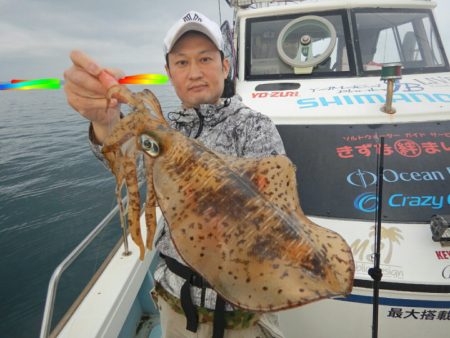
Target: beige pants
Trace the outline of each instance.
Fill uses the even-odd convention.
[[[212,338],[213,328],[212,323],[203,323],[199,324],[197,332],[195,333],[186,330],[186,317],[174,311],[167,302],[165,302],[159,295],[157,300],[160,313],[160,321],[162,332],[161,338]],[[232,330],[228,329],[224,331],[224,338],[285,338],[278,327],[278,323],[276,315],[270,314],[264,314],[258,323],[252,327],[245,329]]]

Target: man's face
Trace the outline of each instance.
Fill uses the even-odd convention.
[[[219,50],[209,38],[202,34],[192,32],[188,32],[179,39],[174,46],[168,56],[168,67],[166,64],[166,70],[176,91],[177,95],[181,100],[185,108],[197,107],[201,104],[215,104],[219,99],[223,91],[224,81],[228,74],[229,68],[229,63],[226,59],[222,62]]]

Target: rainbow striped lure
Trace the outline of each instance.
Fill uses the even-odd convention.
[[[48,89],[60,89],[62,84],[62,80],[55,78],[43,78],[45,79],[25,80],[14,79],[7,83],[0,83],[0,90],[25,90]],[[126,76],[118,80],[120,84],[127,84],[152,85],[157,85],[164,84],[168,82],[168,76],[161,74],[139,74],[137,75]]]
[[[26,80],[20,80],[14,79],[9,82],[11,83],[0,84],[0,90],[21,90],[44,89],[60,89],[61,83],[59,79],[53,78],[46,79]]]
[[[167,75],[157,74],[139,74],[137,75],[127,76],[120,79],[119,78],[119,83],[122,84],[164,84],[168,82],[168,77]]]

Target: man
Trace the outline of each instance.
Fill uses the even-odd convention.
[[[168,114],[170,126],[190,137],[198,139],[211,149],[221,154],[243,157],[258,157],[284,153],[282,141],[272,121],[267,117],[260,114],[243,105],[239,97],[220,99],[229,69],[229,61],[223,57],[223,41],[219,26],[200,13],[191,11],[174,24],[164,39],[164,52],[166,59],[166,71],[182,104],[182,110]],[[154,274],[157,301],[161,316],[161,325],[164,337],[283,337],[279,329],[275,316],[270,314],[256,314],[237,309],[223,301],[200,275],[189,269],[178,254],[171,240],[168,225],[165,223],[155,242],[156,247],[161,253],[162,259]],[[112,128],[120,119],[119,103],[113,99],[105,110],[107,102],[105,98],[106,89],[115,82],[102,75],[103,69],[85,54],[75,51],[70,54],[74,65],[65,72],[65,90],[69,104],[83,116],[91,121],[90,138],[93,151],[102,161],[101,144]],[[123,75],[117,70],[105,70],[117,78]]]

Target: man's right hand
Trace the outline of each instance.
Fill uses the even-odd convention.
[[[106,97],[107,87],[99,81],[99,76],[104,70],[118,79],[125,75],[122,71],[115,69],[105,69],[101,67],[91,58],[86,54],[80,51],[75,50],[70,53],[70,57],[73,63],[71,67],[64,72],[65,83],[64,88],[69,105],[83,116],[92,122],[96,139],[99,143],[103,143],[104,139],[108,136],[112,128],[120,120],[120,105],[116,99],[111,99],[108,104]]]

